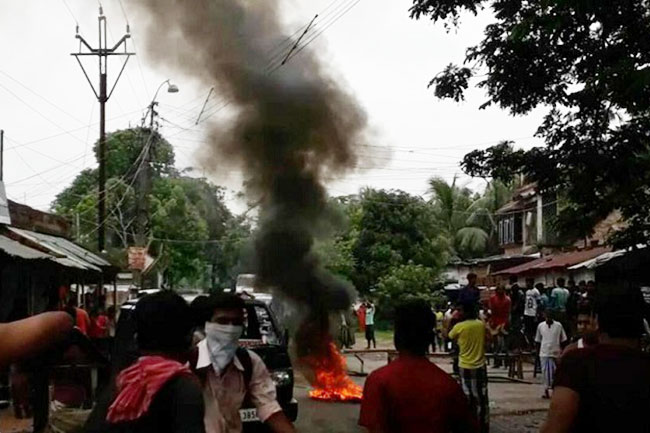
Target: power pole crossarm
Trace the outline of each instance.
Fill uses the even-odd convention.
[[[127,41],[130,37],[128,25],[127,32],[112,48],[108,48],[107,39],[107,21],[100,6],[98,22],[99,42],[98,48],[93,48],[77,31],[76,37],[79,41],[79,51],[71,54],[78,62],[100,105],[100,123],[99,146],[99,171],[98,225],[97,229],[98,237],[98,250],[101,254],[105,249],[106,198],[105,184],[106,180],[106,130],[106,119],[105,104],[110,98],[125,68],[129,58],[136,54],[127,50]],[[98,90],[94,86],[81,60],[82,56],[97,56],[99,64],[99,81]],[[108,56],[125,56],[123,65],[109,93],[108,91]],[[124,51],[118,51],[119,47],[124,47]],[[88,51],[83,51],[84,46]]]

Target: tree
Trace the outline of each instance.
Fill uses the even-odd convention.
[[[505,143],[485,151],[475,151],[465,157],[463,167],[472,176],[490,176],[507,181],[513,174],[521,173],[536,181],[541,191],[561,191],[570,203],[559,212],[557,225],[563,235],[582,237],[590,234],[595,224],[615,210],[620,210],[628,227],[614,239],[623,246],[650,242],[650,136],[650,41],[647,37],[650,27],[648,2],[644,0],[627,0],[615,1],[551,0],[524,2],[516,0],[450,0],[446,1],[414,0],[411,12],[413,19],[428,18],[452,26],[457,24],[463,12],[477,13],[488,5],[492,10],[493,21],[486,27],[483,42],[467,50],[465,66],[451,65],[430,82],[438,97],[462,100],[472,75],[486,75],[478,85],[487,91],[488,100],[482,107],[495,104],[515,115],[524,115],[541,106],[548,111],[536,134],[546,141],[546,147],[526,151],[514,151]]]
[[[447,247],[444,241],[439,235],[431,208],[424,200],[401,191],[392,191],[365,189],[351,204],[351,213],[355,219],[353,224],[358,233],[354,242],[353,252],[355,269],[352,280],[358,290],[365,293],[375,288],[381,277],[394,268],[410,263],[438,270],[445,263]]]
[[[445,295],[439,280],[439,271],[425,266],[410,263],[395,267],[386,274],[381,277],[377,285],[377,294],[378,300],[382,308],[382,315],[385,317],[391,317],[395,306],[406,300],[417,299],[423,299],[431,305],[442,305],[446,299]]]
[[[137,128],[109,133],[109,150],[107,154],[107,215],[105,223],[107,231],[107,251],[110,258],[120,266],[126,267],[126,250],[135,241],[136,205],[135,176],[141,167],[144,146],[151,145],[151,162],[153,185],[150,200],[150,220],[147,228],[151,239],[150,250],[166,268],[168,282],[173,286],[203,284],[215,290],[219,284],[228,285],[234,277],[231,273],[241,251],[241,246],[250,235],[250,229],[239,219],[235,218],[225,206],[223,189],[205,180],[183,176],[173,167],[174,155],[171,145],[156,132],[141,128]],[[97,169],[88,169],[81,172],[68,188],[61,192],[53,203],[51,208],[58,214],[63,215],[74,221],[78,220],[79,241],[91,250],[96,245],[97,225]]]
[[[464,258],[482,255],[487,249],[489,235],[481,226],[467,224],[471,213],[470,208],[477,199],[468,188],[456,186],[456,177],[449,185],[444,179],[434,177],[429,181],[432,198],[433,213],[440,226],[441,230],[449,244],[451,254]]]

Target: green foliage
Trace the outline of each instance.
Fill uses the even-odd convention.
[[[439,271],[426,266],[409,263],[409,264],[398,266],[393,268],[379,279],[377,286],[376,294],[380,310],[387,317],[391,317],[394,307],[401,302],[412,299],[422,299],[433,306],[438,305],[442,305],[446,299],[439,280]]]
[[[205,180],[182,176],[173,167],[174,155],[172,146],[158,134],[142,128],[114,132],[108,136],[107,169],[107,254],[119,265],[126,267],[126,248],[135,244],[136,218],[136,182],[134,177],[142,163],[143,146],[151,145],[152,190],[149,200],[150,205],[148,227],[151,254],[157,257],[165,272],[168,283],[173,287],[183,285],[215,289],[221,286],[229,286],[234,277],[239,257],[250,236],[250,228],[244,219],[234,217],[224,204],[224,189]],[[89,169],[81,172],[69,187],[60,193],[52,205],[55,212],[79,223],[79,241],[92,250],[97,245],[97,170]]]
[[[487,77],[477,84],[486,91],[489,99],[484,106],[495,104],[517,115],[524,115],[539,107],[548,111],[536,134],[546,141],[546,148],[515,152],[507,143],[468,154],[462,164],[469,174],[509,181],[514,174],[523,174],[535,181],[542,192],[561,191],[571,204],[560,211],[557,223],[562,235],[579,238],[589,235],[595,224],[615,210],[620,210],[628,225],[614,240],[624,247],[650,242],[650,141],[650,67],[650,41],[646,36],[650,31],[650,8],[646,0],[609,1],[603,0],[530,1],[502,0],[489,2],[478,0],[413,0],[412,18],[427,18],[456,26],[462,12],[477,13],[484,5],[491,8],[492,22],[486,27],[484,40],[467,50],[466,63],[474,66],[470,69],[452,65],[433,81],[438,96],[459,100],[467,86],[467,71]]]
[[[429,180],[430,186],[432,212],[442,235],[449,245],[451,255],[462,258],[473,258],[499,252],[497,224],[494,213],[509,201],[512,195],[512,188],[499,181],[490,182],[482,195],[477,195],[467,188],[458,186],[455,178],[450,185],[443,179],[435,177]]]
[[[158,132],[145,128],[132,128],[114,132],[107,135],[106,144],[107,153],[106,166],[107,178],[121,177],[125,175],[132,176],[140,163],[144,146],[151,146],[150,156],[152,172],[154,176],[168,175],[173,173],[175,157],[173,147]],[[94,146],[94,151],[97,158],[99,153],[99,146],[97,141]]]
[[[353,204],[350,213],[354,219],[354,226],[357,234],[353,249],[355,271],[352,280],[358,290],[365,293],[376,287],[380,278],[394,268],[411,262],[416,265],[421,265],[434,269],[442,268],[446,260],[446,243],[439,237],[434,217],[428,204],[419,197],[415,197],[401,191],[392,191],[365,189]]]

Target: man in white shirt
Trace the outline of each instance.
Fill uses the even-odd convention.
[[[376,308],[372,302],[368,300],[365,305],[366,305],[365,325],[366,330],[365,331],[367,343],[367,349],[371,349],[371,342],[374,348],[376,348],[376,342],[374,328],[374,317],[376,312]]]
[[[247,398],[255,406],[258,418],[274,433],[295,433],[294,427],[285,415],[276,399],[276,388],[263,361],[258,355],[239,346],[239,339],[243,331],[245,320],[245,302],[234,294],[211,295],[207,306],[212,312],[205,326],[206,338],[197,345],[198,351],[195,370],[203,385],[205,408],[205,433],[241,433],[243,428],[240,411]]]
[[[546,320],[538,325],[535,340],[539,346],[539,353],[543,376],[544,386],[544,393],[542,398],[549,399],[550,397],[549,391],[552,390],[556,366],[556,360],[561,356],[562,350],[561,345],[567,341],[567,336],[561,323],[557,321],[553,320],[552,313],[548,310],[545,312]]]
[[[535,335],[538,322],[537,318],[538,316],[538,310],[541,297],[541,294],[538,289],[534,287],[534,279],[528,278],[526,282],[527,289],[525,293],[524,325],[525,333],[528,340],[531,345]]]

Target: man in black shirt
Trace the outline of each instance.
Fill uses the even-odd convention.
[[[182,297],[168,290],[144,297],[136,304],[135,313],[138,346],[141,356],[135,363],[121,372],[98,401],[84,429],[84,433],[205,433],[203,395],[199,381],[181,360],[190,347],[192,323],[190,309]]]
[[[597,304],[599,331],[599,344],[591,347],[570,352],[563,359],[556,374],[555,387],[548,419],[541,433],[577,432],[592,433],[622,431],[633,433],[650,432],[650,417],[647,412],[650,407],[650,356],[640,350],[643,300],[639,290],[629,293],[613,293],[604,299],[599,297]]]
[[[509,293],[511,301],[511,313],[510,328],[516,332],[521,331],[525,305],[525,293],[518,283],[518,277],[513,275],[509,279],[510,286]]]

